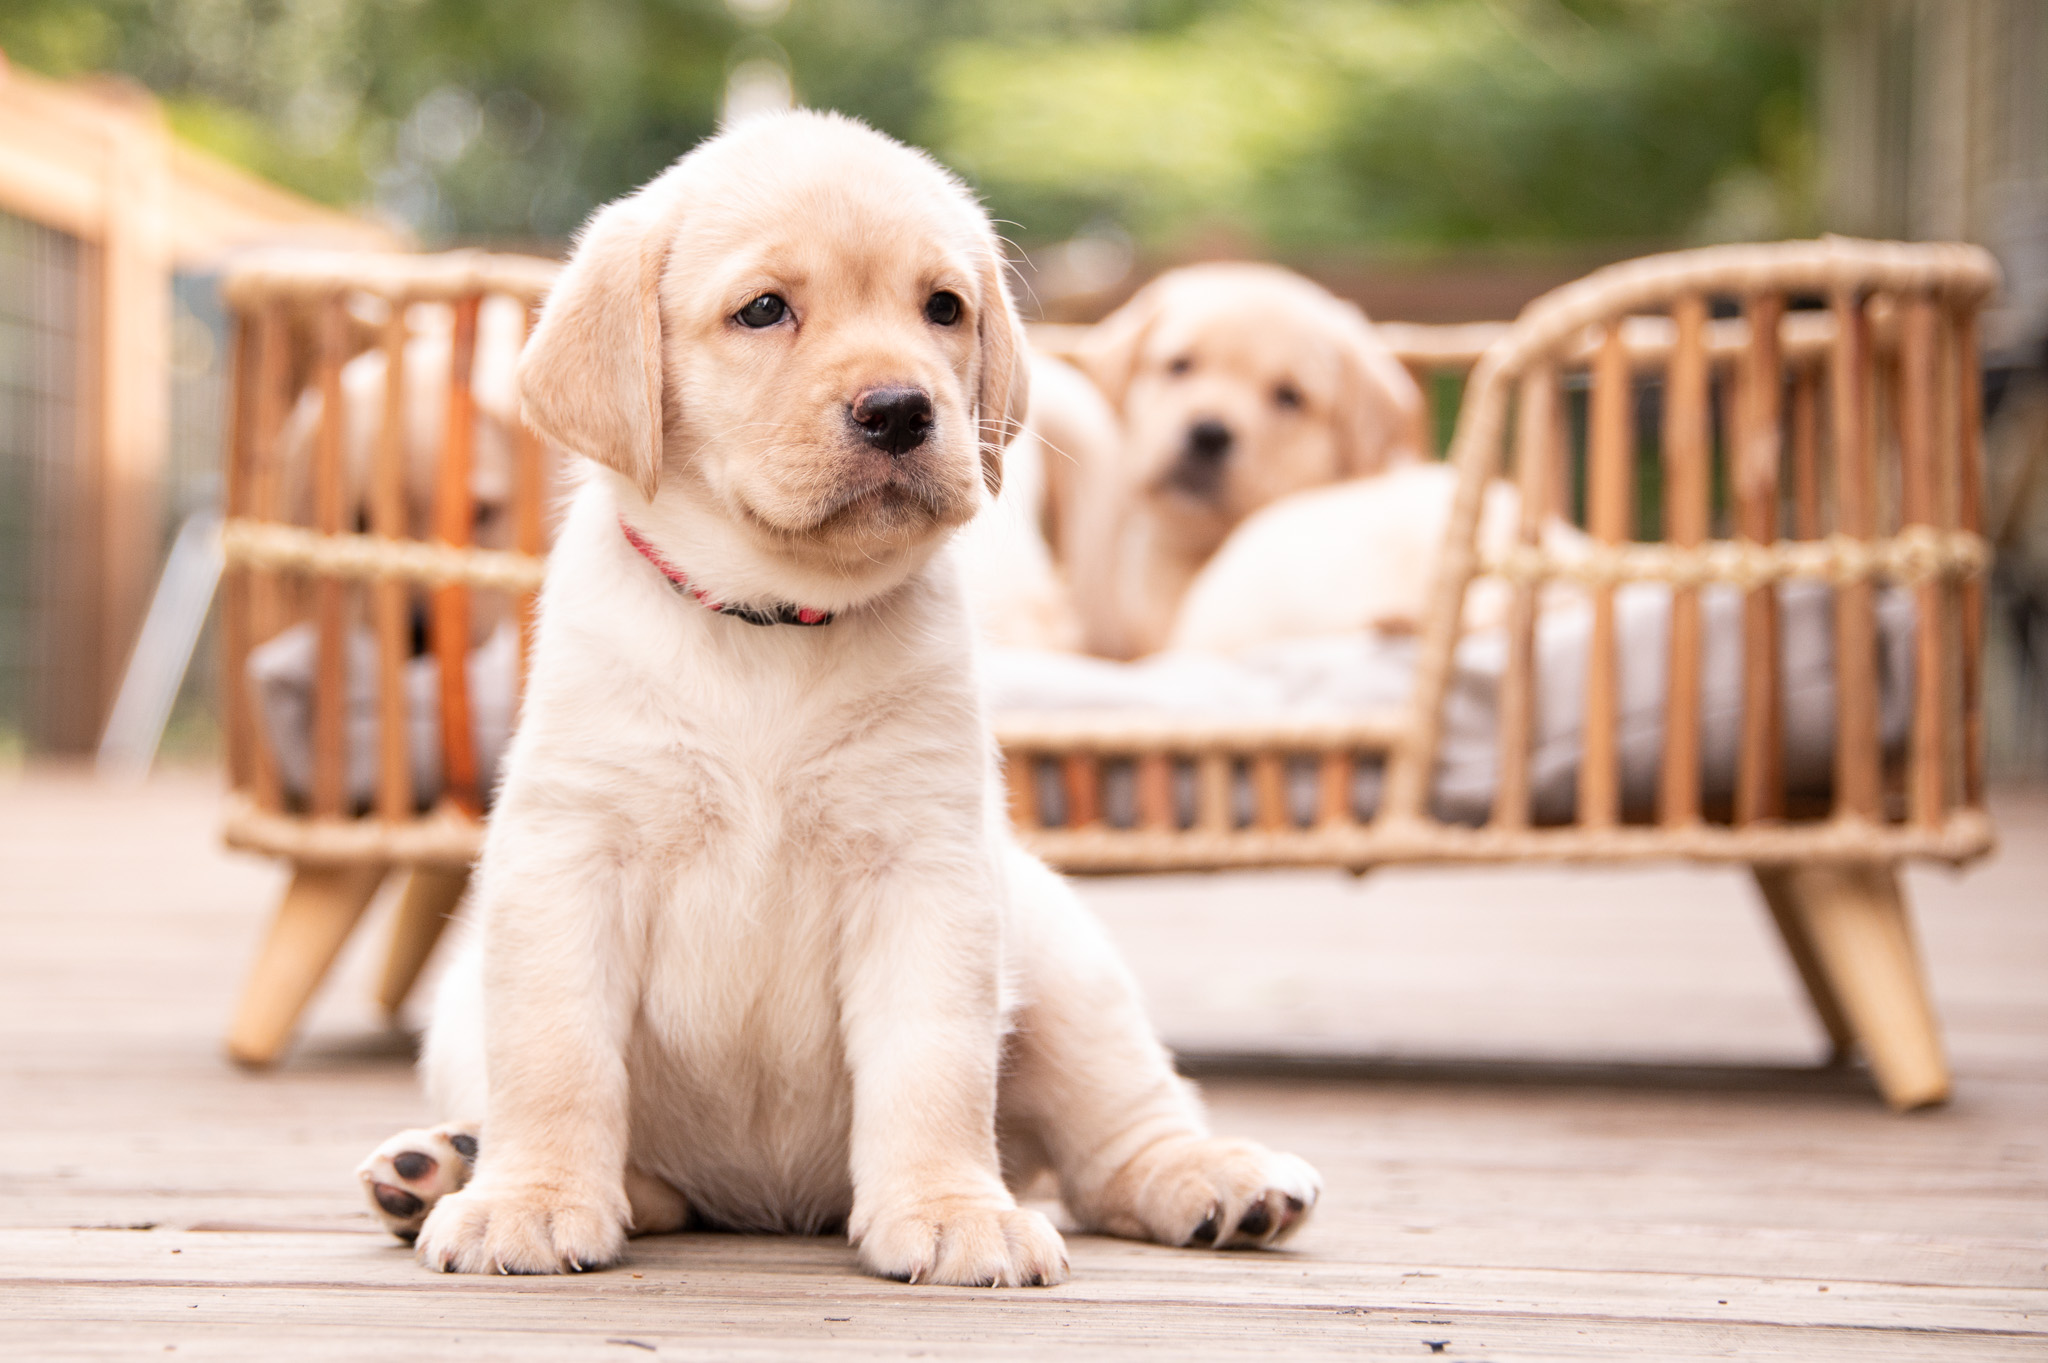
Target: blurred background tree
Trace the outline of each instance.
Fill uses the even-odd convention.
[[[560,241],[594,204],[639,183],[715,128],[726,100],[765,96],[848,111],[934,151],[970,178],[1025,245],[1075,238],[1167,259],[1219,243],[1286,256],[1521,249],[1783,235],[1812,227],[1809,67],[1820,0],[11,0],[0,12],[0,50],[48,74],[122,72],[160,95],[180,133],[279,182],[335,204],[365,204],[402,221],[428,246],[459,239]]]

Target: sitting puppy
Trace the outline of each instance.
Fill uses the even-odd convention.
[[[361,1170],[374,1205],[431,1269],[544,1274],[617,1263],[626,1236],[702,1226],[810,1233],[843,1226],[868,1272],[900,1280],[969,1285],[1053,1284],[1068,1273],[1061,1236],[1012,1194],[1048,1169],[1081,1227],[1172,1244],[1267,1245],[1298,1229],[1317,1200],[1318,1175],[1298,1158],[1207,1134],[1196,1098],[1150,1030],[1129,974],[1069,888],[1010,839],[973,665],[970,622],[947,540],[1000,481],[1002,451],[1025,404],[1026,364],[996,238],[970,193],[928,159],[844,118],[798,112],[740,123],[590,221],[521,359],[520,385],[531,424],[590,461],[550,561],[525,703],[477,875],[474,937],[445,980],[425,1045],[423,1077],[447,1124],[387,1141]]]
[[[1091,652],[1131,658],[1163,647],[1182,594],[1210,556],[1245,517],[1288,493],[1378,471],[1398,457],[1420,453],[1421,395],[1413,379],[1379,340],[1361,312],[1303,277],[1267,264],[1211,264],[1172,271],[1153,281],[1076,344],[1073,357],[1121,414],[1125,446],[1113,467],[1080,471],[1069,565]]]

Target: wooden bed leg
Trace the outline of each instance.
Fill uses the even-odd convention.
[[[411,872],[396,913],[391,944],[377,998],[387,1015],[395,1017],[409,995],[425,963],[442,934],[470,879],[469,867],[418,866]]]
[[[1942,1102],[1949,1096],[1950,1079],[1897,871],[1887,864],[1756,866],[1756,879],[1824,1025],[1839,1054],[1852,1039],[1859,1045],[1887,1102],[1900,1112]]]
[[[252,968],[226,1042],[230,1058],[248,1067],[268,1066],[278,1058],[301,1014],[382,881],[387,868],[381,864],[333,866],[299,864],[278,908],[267,938]]]
[[[1817,1016],[1831,1042],[1830,1064],[1847,1063],[1856,1037],[1837,996],[1822,967],[1816,947],[1797,906],[1791,867],[1758,864],[1753,870],[1758,885]]]

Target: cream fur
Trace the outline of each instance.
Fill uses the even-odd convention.
[[[1052,544],[1062,512],[1062,489],[1078,467],[1096,465],[1113,455],[1116,440],[1112,416],[1087,379],[1061,360],[1034,353],[1031,357],[1031,403],[1023,431],[1004,453],[1002,490],[959,535],[958,548],[973,617],[982,640],[997,646],[1071,652],[1082,647],[1082,625],[1065,576],[1055,561]]]
[[[1458,477],[1449,465],[1409,463],[1377,475],[1295,494],[1260,510],[1239,526],[1186,590],[1167,646],[1229,655],[1278,640],[1378,629],[1416,631],[1426,616]],[[1496,480],[1486,490],[1477,537],[1482,557],[1499,557],[1513,545],[1520,516],[1520,498],[1512,485]],[[1511,595],[1505,582],[1481,577],[1466,592],[1465,623],[1469,630],[1503,625]],[[1546,547],[1566,557],[1584,551],[1585,535],[1553,517],[1542,529]]]
[[[1294,492],[1376,472],[1420,452],[1421,392],[1357,308],[1301,276],[1272,265],[1224,262],[1172,270],[1151,282],[1081,339],[1073,355],[1120,414],[1124,441],[1116,469],[1087,493],[1090,509],[1068,555],[1091,652],[1132,658],[1163,647],[1181,599],[1202,566],[1238,524],[1262,507]],[[1228,453],[1208,463],[1190,456],[1193,430],[1207,422],[1220,423],[1232,436]]]
[[[1080,1225],[1172,1243],[1267,1244],[1298,1228],[1317,1198],[1318,1176],[1300,1159],[1208,1135],[1195,1097],[1150,1031],[1128,972],[1066,885],[1010,840],[972,661],[971,625],[948,534],[975,512],[1025,393],[1020,340],[987,220],[959,184],[926,159],[842,118],[799,114],[753,120],[707,144],[588,230],[521,363],[527,409],[543,430],[592,459],[551,558],[525,701],[476,880],[474,932],[438,998],[422,1073],[449,1126],[396,1136],[364,1163],[365,1184],[423,1204],[415,1217],[382,1211],[431,1268],[550,1273],[617,1262],[626,1237],[695,1221],[748,1230],[846,1230],[866,1270],[886,1277],[959,1284],[1056,1283],[1068,1271],[1060,1235],[1012,1192],[1048,1169]],[[829,627],[755,627],[682,598],[620,535],[621,515],[720,598],[796,602],[842,612]],[[926,444],[892,460],[856,439],[846,416],[857,394],[878,383],[917,383],[931,394],[935,422]],[[481,1153],[465,1188],[446,1191],[451,1132],[480,1133]],[[745,331],[734,314],[766,290],[788,298],[787,326]],[[958,293],[966,321],[937,327],[921,311],[934,288]],[[435,1156],[437,1171],[411,1179],[397,1169],[408,1152]],[[654,454],[637,423],[659,407]],[[642,407],[645,374],[659,375],[658,403]]]

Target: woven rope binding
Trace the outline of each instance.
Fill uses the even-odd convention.
[[[546,560],[529,554],[358,534],[326,534],[301,527],[237,518],[223,526],[222,545],[227,564],[250,568],[355,579],[399,578],[431,585],[462,583],[511,591],[531,591],[542,585]]]
[[[1563,580],[1593,587],[1648,580],[1690,587],[1725,581],[1748,589],[1791,578],[1823,579],[1840,585],[1880,578],[1906,583],[1978,576],[1987,570],[1991,559],[1990,543],[1975,533],[1914,526],[1888,539],[1864,540],[1838,534],[1822,541],[1786,541],[1767,545],[1748,541],[1717,541],[1691,548],[1659,544],[1591,545],[1562,555],[1533,545],[1518,546],[1481,567],[1483,573],[1516,581]]]

